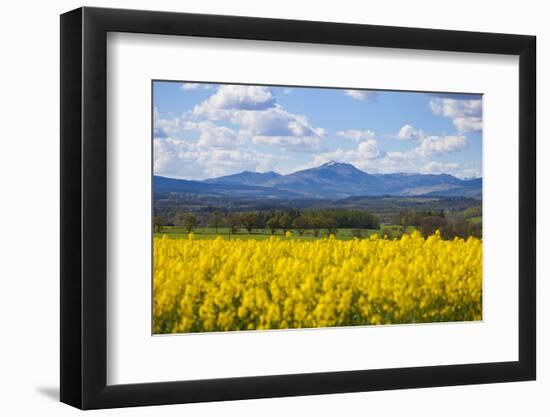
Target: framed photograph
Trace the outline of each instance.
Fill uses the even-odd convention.
[[[536,238],[535,37],[531,36],[84,7],[61,15],[61,401],[82,409],[104,408],[533,380],[536,375]]]

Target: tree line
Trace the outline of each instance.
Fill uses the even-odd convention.
[[[412,226],[421,232],[423,236],[428,236],[439,230],[443,239],[453,239],[454,237],[465,238],[472,236],[482,239],[482,223],[470,223],[467,218],[476,217],[473,215],[481,215],[481,207],[465,211],[462,216],[457,216],[452,218],[448,218],[443,210],[437,211],[422,211],[414,212],[406,210],[398,212],[395,220],[396,224],[401,225],[405,230],[408,226]]]
[[[155,216],[153,220],[154,232],[162,232],[165,226],[176,226],[189,233],[199,227],[209,227],[214,229],[217,235],[220,228],[229,228],[230,233],[237,234],[243,231],[251,233],[255,230],[266,230],[272,234],[293,230],[301,236],[308,232],[315,236],[320,236],[322,230],[326,230],[327,234],[336,234],[340,228],[352,229],[352,235],[361,239],[365,234],[364,229],[380,229],[381,225],[378,215],[362,210],[348,209],[283,209],[285,210],[253,211],[229,211],[215,210],[208,212],[177,212],[168,222],[160,216]],[[395,214],[391,222],[394,226],[386,225],[382,227],[381,233],[391,238],[399,238],[413,228],[421,232],[423,236],[428,236],[439,230],[443,239],[451,239],[455,237],[466,238],[470,236],[482,238],[482,224],[469,221],[466,219],[482,215],[481,206],[475,206],[464,211],[458,215],[447,216],[447,212],[443,210],[426,210],[422,211],[402,210]]]
[[[339,228],[376,229],[380,227],[379,217],[371,213],[359,210],[333,209],[301,210],[290,209],[277,211],[254,211],[232,212],[225,213],[219,210],[208,213],[201,213],[183,212],[175,214],[173,222],[169,223],[160,216],[154,216],[153,223],[155,232],[160,232],[167,225],[180,227],[189,232],[198,227],[209,227],[214,228],[217,234],[219,228],[228,227],[232,233],[238,233],[240,229],[245,229],[249,234],[255,229],[269,230],[272,235],[281,230],[284,234],[289,230],[296,230],[301,236],[308,230],[312,231],[315,236],[319,235],[321,230],[325,229],[330,233],[335,234]]]

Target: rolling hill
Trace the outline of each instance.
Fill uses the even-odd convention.
[[[227,176],[200,181],[193,181],[155,176],[153,183],[155,193],[165,192],[204,195],[216,195],[228,197],[272,198],[296,199],[307,198],[334,200],[357,196],[404,196],[481,197],[482,189],[482,179],[463,180],[448,174],[421,174],[413,173],[369,174],[348,163],[329,162],[315,168],[307,169],[284,175],[273,172],[259,173],[247,171]]]
[[[153,176],[153,191],[155,194],[162,193],[173,193],[199,195],[214,196],[249,198],[280,199],[298,199],[304,197],[300,194],[274,188],[236,184],[221,184],[170,178],[159,176]]]
[[[260,173],[248,171],[243,171],[243,172],[236,174],[215,178],[204,180],[203,182],[215,184],[239,185],[262,186],[269,181],[278,178],[282,175],[272,171],[264,173]]]

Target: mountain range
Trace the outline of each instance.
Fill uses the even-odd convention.
[[[351,164],[331,161],[315,168],[307,169],[284,175],[273,172],[260,173],[248,171],[226,176],[199,181],[194,181],[154,176],[153,181],[154,193],[163,192],[232,197],[291,199],[310,198],[335,200],[355,196],[430,196],[453,197],[459,196],[480,198],[482,191],[482,179],[478,178],[467,180],[463,180],[448,174],[422,174],[412,173],[370,174],[358,169]]]

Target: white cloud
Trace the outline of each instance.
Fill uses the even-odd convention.
[[[218,149],[212,148],[206,149],[195,146],[182,140],[169,138],[167,139],[154,139],[154,174],[172,177],[190,179],[203,179],[209,177],[221,176],[245,170],[262,171],[271,171],[280,158],[253,150],[244,148],[232,149]]]
[[[391,160],[397,162],[404,162],[408,161],[413,160],[417,157],[416,152],[416,148],[412,150],[407,152],[395,151],[391,152],[387,152],[386,156]]]
[[[376,140],[368,140],[358,144],[355,157],[358,160],[367,160],[379,158],[382,154],[377,145]]]
[[[312,162],[303,167],[304,169],[317,167],[323,164],[331,161],[344,162],[349,162],[346,156],[346,151],[339,148],[335,150],[330,152],[325,152],[315,155]]]
[[[416,163],[417,159],[413,158],[402,159],[402,158],[395,159],[396,155],[392,155],[379,149],[373,141],[367,141],[358,145],[356,149],[349,151],[338,149],[332,152],[321,153],[315,156],[313,161],[304,168],[316,167],[330,161],[344,162],[349,163],[362,170],[369,173],[415,172],[419,171]]]
[[[435,161],[431,161],[421,167],[420,170],[421,173],[430,174],[435,174],[448,173],[455,172],[459,167],[459,163],[444,163]]]
[[[272,155],[261,153],[254,150],[242,149],[237,149],[233,150],[218,150],[204,151],[199,154],[196,162],[203,167],[204,173],[208,176],[219,176],[241,171],[248,170],[264,172],[272,169],[277,159]]]
[[[459,133],[465,133],[473,131],[480,131],[482,128],[482,99],[464,100],[460,100],[448,98],[436,98],[429,101],[429,105],[432,112],[436,115],[453,119],[453,123]]]
[[[242,127],[241,133],[252,138],[254,143],[259,144],[278,146],[290,151],[305,152],[318,151],[320,148],[320,139],[326,135],[325,129],[312,127],[305,116],[293,114],[288,112],[279,105],[273,107],[262,111],[235,111],[230,118],[230,121]]]
[[[182,132],[192,130],[198,131],[200,135],[197,145],[203,147],[232,148],[249,140],[256,144],[277,146],[285,150],[300,152],[318,152],[321,148],[321,140],[326,134],[325,129],[311,126],[305,116],[291,113],[275,102],[272,107],[262,110],[223,109],[216,111],[212,104],[224,106],[230,101],[211,100],[217,93],[194,108],[209,109],[208,120],[199,121],[201,117],[194,117],[194,121],[188,119],[188,114],[170,119],[164,119],[155,111],[154,123],[155,129],[154,136],[158,138],[175,137],[182,137]],[[225,120],[240,127],[238,132],[228,127],[220,126],[212,121]]]
[[[356,149],[346,151],[339,148],[334,151],[321,153],[315,156],[311,166],[317,166],[330,161],[334,161],[351,163],[357,166],[362,165],[365,161],[377,159],[384,156],[384,152],[379,149],[376,140],[371,139],[359,143]]]
[[[463,149],[468,145],[465,136],[428,136],[422,138],[420,144],[416,147],[408,151],[395,151],[385,153],[375,168],[380,172],[421,172],[425,173],[432,172],[436,172],[439,168],[439,172],[454,172],[458,169],[458,165],[450,165],[427,159],[436,156],[441,156],[459,151]]]
[[[211,122],[205,121],[199,122],[186,122],[184,125],[184,129],[189,130],[196,130],[200,133],[198,142],[195,144],[200,148],[233,148],[243,144],[244,138],[232,129],[222,126],[218,126]]]
[[[274,106],[275,102],[275,98],[268,87],[258,86],[228,85],[221,85],[215,93],[206,100],[194,107],[193,112],[196,115],[208,115],[215,118],[223,118],[227,117],[226,111],[237,110],[264,110]]]
[[[315,152],[321,149],[320,137],[314,136],[297,137],[293,136],[254,136],[251,141],[255,144],[260,144],[264,145],[277,146],[285,150],[296,152]]]
[[[291,113],[275,102],[275,98],[268,87],[224,85],[220,87],[215,94],[194,107],[193,114],[197,117],[206,117],[210,120],[227,120],[241,128],[239,132],[241,136],[251,138],[254,143],[281,147],[286,150],[301,152],[311,152],[320,150],[320,139],[326,135],[326,130],[311,126],[305,116]]]
[[[156,110],[154,113],[154,130],[153,134],[154,138],[161,139],[172,138],[170,139],[180,138],[185,136],[185,131],[197,131],[199,134],[198,142],[187,140],[184,142],[191,146],[196,146],[204,148],[210,147],[215,148],[233,148],[244,143],[245,138],[234,130],[223,126],[219,126],[211,122],[207,121],[193,122],[195,121],[186,121],[184,117],[162,118]]]
[[[421,158],[427,158],[431,156],[440,156],[459,151],[467,147],[467,141],[465,136],[459,135],[461,136],[428,136],[423,138],[418,146],[408,151],[397,151],[387,152],[385,155],[393,161],[406,163],[404,162],[415,160]]]
[[[397,135],[397,138],[401,140],[421,139],[425,137],[425,136],[424,132],[413,127],[412,125],[406,124],[400,130]]]
[[[459,133],[465,133],[473,131],[482,131],[482,121],[481,117],[458,117],[453,119],[453,123]]]
[[[375,100],[377,95],[377,91],[363,90],[345,90],[345,94],[357,100],[363,101],[370,100]]]
[[[427,157],[433,155],[442,155],[455,152],[464,149],[467,145],[466,137],[461,135],[456,136],[431,136],[424,138],[418,147],[413,150],[414,153],[420,157]]]
[[[407,151],[396,151],[386,152],[379,148],[376,140],[368,140],[358,143],[357,148],[352,150],[344,150],[339,148],[335,151],[320,153],[315,156],[308,167],[314,167],[330,161],[347,162],[367,172],[376,173],[410,172],[417,173],[446,173],[459,174],[459,165],[455,163],[446,163],[430,160],[431,157],[440,156],[459,151],[467,146],[466,138],[462,136],[430,136],[422,138],[418,146]]]
[[[462,169],[459,173],[459,175],[463,178],[477,178],[482,177],[482,168],[481,161],[476,161],[474,162],[467,162],[463,165]]]
[[[191,157],[188,145],[184,141],[170,138],[155,138],[153,143],[154,149],[154,173],[158,175],[179,176],[177,175],[180,171],[184,171],[189,167],[184,162]]]
[[[478,178],[482,176],[481,171],[478,166],[473,166],[469,163],[467,163],[462,166],[458,163],[454,162],[449,162],[447,163],[435,161],[430,161],[421,167],[419,171],[420,173],[429,174],[450,174],[462,179],[473,178]]]
[[[326,132],[322,129],[314,129],[308,122],[305,116],[290,113],[277,104],[276,106],[262,111],[234,111],[230,118],[231,122],[240,125],[253,136],[323,136]]]
[[[156,114],[157,125],[170,128],[178,133],[178,138],[170,136],[163,130],[155,129],[155,133],[161,133],[154,140],[154,174],[187,179],[203,179],[208,177],[224,175],[244,170],[265,171],[272,169],[275,163],[284,158],[279,156],[267,154],[248,148],[246,143],[249,138],[234,130],[225,126],[221,126],[209,121],[186,121],[182,118],[162,119]],[[185,138],[191,132],[197,132],[199,138],[189,139]]]
[[[482,171],[476,168],[465,168],[462,170],[461,177],[466,178],[478,178],[482,176],[481,172]]]
[[[181,89],[186,90],[193,90],[198,88],[200,84],[196,83],[184,83],[181,85]]]
[[[429,105],[433,113],[440,116],[452,118],[470,116],[477,117],[481,117],[482,103],[481,99],[467,100],[460,100],[448,98],[436,98],[429,101]]]
[[[157,109],[155,108],[153,113],[154,137],[167,137],[176,135],[182,128],[182,122],[179,117],[175,117],[171,119],[162,118],[159,113]]]
[[[338,136],[353,140],[353,141],[358,142],[365,140],[367,140],[374,139],[375,135],[376,134],[372,131],[368,130],[348,130],[344,131],[339,131],[335,134]]]

